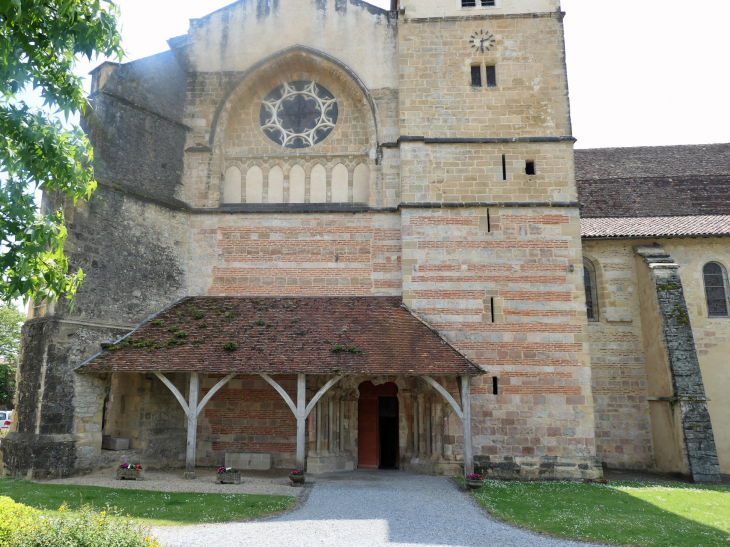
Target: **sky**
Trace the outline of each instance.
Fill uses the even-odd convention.
[[[730,1],[720,0],[613,0],[608,8],[605,2],[598,0],[562,0],[562,8],[567,14],[565,20],[567,59],[573,130],[579,148],[697,144],[730,141],[730,71],[727,66],[730,56],[727,23],[730,19]],[[200,17],[229,4],[231,0],[117,0],[121,10],[121,30],[129,61],[169,49],[166,39],[187,33],[189,19]],[[81,63],[79,70],[86,73],[96,63]],[[383,7],[390,5],[390,0],[373,0],[373,4]]]

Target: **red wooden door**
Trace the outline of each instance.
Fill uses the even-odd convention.
[[[363,397],[361,396],[358,401],[358,468],[369,469],[377,469],[379,466],[379,443],[378,435],[379,413],[379,399],[376,397]]]

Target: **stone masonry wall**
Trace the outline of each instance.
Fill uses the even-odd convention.
[[[336,295],[400,295],[400,223],[398,215],[392,214],[331,214],[226,215],[198,215],[191,222],[191,294],[280,295],[306,295],[313,296]]]
[[[630,241],[584,241],[583,252],[595,267],[598,292],[598,321],[588,323],[596,421],[596,443],[597,455],[609,468],[650,469],[654,467],[651,429],[647,388],[647,376],[644,363],[644,349],[633,247]]]
[[[401,135],[464,138],[550,136],[571,136],[561,13],[555,12],[551,14],[506,16],[415,19],[399,20],[399,50]],[[471,88],[471,69],[473,65],[496,65],[497,87]],[[478,30],[494,35],[495,45],[483,53],[472,47],[471,36]]]
[[[16,411],[13,430],[3,440],[1,447],[3,469],[11,475],[22,479],[57,477],[92,468],[97,464],[101,445],[101,411],[104,394],[104,380],[98,377],[77,375],[72,369],[96,353],[102,340],[115,339],[126,333],[126,329],[61,322],[46,318],[28,321],[24,327],[18,369],[18,388],[15,399]]]
[[[571,143],[551,144],[494,145],[474,144],[439,144],[405,143],[401,145],[402,198],[403,202],[492,202],[575,201],[577,195],[573,179],[573,152]],[[528,176],[525,172],[526,161],[535,162],[536,174]]]
[[[510,476],[540,465],[564,465],[563,472],[591,476],[596,472],[593,406],[585,318],[580,271],[581,251],[577,235],[578,210],[460,208],[456,209],[408,209],[403,211],[403,296],[405,304],[418,313],[468,357],[487,371],[489,375],[473,382],[474,452],[482,462],[516,465]],[[498,395],[492,394],[492,377],[498,377]]]
[[[596,415],[597,455],[610,467],[651,468],[655,465],[653,454],[641,319],[639,311],[636,271],[633,246],[659,244],[678,264],[705,391],[709,400],[707,404],[712,422],[721,471],[727,475],[730,471],[730,440],[727,427],[717,426],[730,420],[730,406],[723,395],[727,390],[726,358],[730,336],[730,320],[726,317],[708,317],[702,269],[707,262],[717,262],[727,267],[730,263],[730,250],[724,238],[670,239],[584,241],[584,256],[592,261],[596,270],[598,290],[599,321],[589,323]]]

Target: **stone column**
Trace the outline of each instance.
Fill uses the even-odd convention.
[[[316,403],[316,418],[315,416],[316,424],[316,455],[320,457],[322,450],[323,429],[322,416],[322,402],[321,400]]]
[[[327,450],[329,454],[334,454],[335,433],[334,398],[330,395],[328,398],[328,435]]]
[[[418,442],[417,449],[416,453],[419,455],[424,453],[425,449],[425,438],[424,415],[424,397],[422,393],[417,394],[418,422]]]

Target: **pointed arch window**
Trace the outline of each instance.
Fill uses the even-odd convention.
[[[708,315],[711,317],[728,317],[727,284],[727,273],[724,267],[720,264],[716,262],[708,262],[703,269],[703,275],[705,287],[706,300],[708,309]]]
[[[584,279],[587,315],[588,321],[595,322],[599,321],[599,316],[597,288],[595,268],[592,262],[588,259],[584,259]]]

